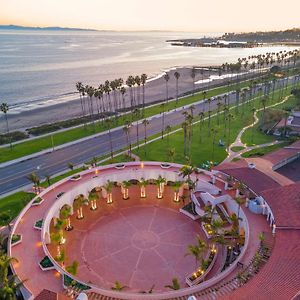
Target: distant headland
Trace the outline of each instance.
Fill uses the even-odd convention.
[[[60,31],[99,31],[95,29],[86,29],[78,28],[60,27],[32,27],[28,26],[10,25],[0,25],[0,30],[35,30]]]
[[[201,38],[169,40],[166,42],[170,42],[174,46],[202,47],[229,48],[251,48],[256,47],[263,46],[267,44],[272,45],[287,45],[300,46],[300,28],[295,28],[282,31],[251,32],[247,33],[226,33],[221,36],[213,38],[208,37]]]

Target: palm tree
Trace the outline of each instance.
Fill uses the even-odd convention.
[[[127,145],[129,149],[129,153],[131,154],[131,146],[130,131],[131,125],[128,121],[125,126],[123,128],[123,132],[125,133],[127,141]]]
[[[9,110],[9,107],[7,103],[1,103],[0,108],[1,112],[3,112],[5,117],[6,125],[6,129],[8,136],[9,134],[9,129],[8,118],[7,114]],[[10,147],[12,150],[12,145],[11,138],[10,136]]]
[[[114,286],[111,288],[112,290],[121,292],[123,289],[127,287],[127,286],[122,285],[119,281],[116,281]]]
[[[110,154],[112,160],[113,158],[113,145],[111,131],[111,125],[112,121],[111,119],[107,119],[106,122],[106,123],[108,127],[109,142],[110,146]]]
[[[229,113],[227,117],[228,123],[228,141],[227,145],[228,143],[227,147],[229,148],[230,144],[230,139],[231,135],[230,137],[231,131],[231,121],[234,117],[233,115]]]
[[[83,90],[84,88],[82,83],[81,82],[77,82],[76,84],[76,88],[78,92],[80,97],[80,100],[82,112],[83,119],[85,115],[84,103],[82,102],[84,101],[83,98],[84,100],[82,93],[83,95]]]
[[[88,195],[88,200],[91,204],[91,208],[90,209],[94,211],[95,210],[97,209],[97,204],[98,196],[96,191],[94,190],[96,189],[94,189],[90,191]]]
[[[165,132],[167,136],[167,142],[169,148],[169,138],[170,134],[168,133],[170,133],[172,129],[170,125],[167,125],[165,128]]]
[[[199,114],[200,121],[199,119],[199,140],[201,144],[202,141],[202,127],[204,119],[204,114],[205,113],[201,112]]]
[[[190,76],[191,76],[193,85],[193,96],[195,93],[195,82],[196,72],[195,68],[192,68]]]
[[[141,77],[142,90],[143,96],[142,100],[143,108],[143,115],[144,117],[145,102],[145,84],[147,80],[147,76],[146,74],[142,74]]]
[[[140,92],[141,78],[137,75],[134,80],[135,80],[135,84],[137,84],[137,104],[139,107],[140,103]]]
[[[178,83],[180,76],[180,74],[177,70],[174,74],[174,76],[176,80],[176,107],[178,103]]]
[[[215,144],[216,135],[217,135],[219,131],[217,127],[216,128],[212,128],[212,136],[213,134],[212,143],[212,161],[214,161]]]
[[[121,185],[121,189],[123,197],[124,201],[125,200],[129,199],[129,187],[131,186],[131,182],[129,181],[123,181]]]
[[[268,96],[264,96],[263,98],[262,96],[261,102],[263,106],[263,111],[262,122],[262,126],[264,126],[265,122],[265,117],[266,105],[268,98]]]
[[[71,265],[66,267],[66,271],[75,276],[77,275],[78,265],[79,264],[75,259]]]
[[[74,200],[74,204],[75,208],[77,211],[77,219],[80,220],[84,218],[83,211],[83,206],[88,204],[88,202],[86,198],[85,198],[83,194],[81,194],[77,196]]]
[[[138,183],[140,187],[140,196],[141,198],[145,198],[146,196],[146,186],[149,184],[148,180],[146,180],[143,178],[142,177]]]
[[[65,230],[69,231],[73,229],[73,225],[72,227],[70,218],[72,210],[71,206],[70,206],[66,204],[61,208],[60,213],[60,218],[65,221],[65,222],[67,225],[65,229]]]
[[[35,193],[40,192],[40,180],[38,176],[35,172],[33,172],[26,177],[26,178],[33,183],[34,188],[35,192]]]
[[[163,77],[165,81],[166,85],[166,100],[168,104],[168,97],[169,99],[168,94],[168,82],[170,78],[169,74],[167,72]]]
[[[48,188],[51,184],[51,175],[47,174],[45,176],[45,181],[47,182],[48,186]]]
[[[51,233],[51,241],[55,246],[56,244],[57,250],[57,257],[56,255],[55,260],[57,260],[61,259],[61,256],[62,252],[60,247],[62,239],[63,239],[63,235],[61,229],[60,231]]]
[[[201,239],[199,235],[197,235],[196,238],[196,244],[194,245],[188,245],[187,250],[186,256],[189,255],[190,255],[194,256],[196,265],[197,268],[197,265],[202,257],[204,253],[207,249],[208,247],[206,243]]]
[[[238,206],[238,212],[237,216],[239,220],[240,209],[241,205],[243,205],[245,203],[245,199],[244,199],[240,197],[235,197],[234,199]]]
[[[157,187],[157,197],[158,199],[162,199],[163,198],[164,186],[164,185],[166,181],[165,177],[164,179],[160,174],[159,176],[155,181],[155,183]]]
[[[72,163],[68,163],[67,165],[70,170],[72,171],[74,168],[74,164]]]
[[[104,186],[105,191],[106,189],[107,195],[107,204],[111,204],[113,202],[112,195],[112,191],[114,184],[112,181],[108,180],[106,184]]]
[[[182,187],[182,182],[180,181],[176,181],[172,186],[172,187],[174,190],[174,197],[173,201],[175,202],[179,202],[180,201],[179,196],[179,192],[181,185]]]
[[[184,145],[184,156],[188,155],[187,154],[188,137],[188,125],[187,121],[184,121],[181,125],[181,126],[183,129]]]
[[[161,114],[162,112],[162,122],[161,137],[163,140],[164,136],[164,132],[165,116],[165,103],[162,103],[161,106],[162,110]]]
[[[142,122],[142,123],[144,127],[144,145],[145,157],[147,153],[146,149],[147,141],[147,126],[149,125],[149,121],[146,119],[145,118]]]
[[[255,127],[253,124],[251,132],[251,142],[253,145],[254,131]],[[251,110],[252,112],[253,122],[255,118],[256,108],[253,107]]]
[[[14,262],[18,262],[16,258],[12,257],[10,257],[6,254],[2,254],[0,257],[0,299],[3,300],[17,300],[17,292],[21,287],[23,285],[24,281],[17,283],[16,284],[17,276],[15,275],[9,275],[9,273],[10,265]]]
[[[168,150],[168,155],[171,162],[174,162],[175,155],[176,153],[176,149],[175,148],[171,148],[169,149]]]
[[[172,280],[172,285],[165,285],[165,288],[169,288],[173,290],[179,290],[180,288],[180,284],[178,278],[174,277]]]
[[[135,81],[134,82],[134,77],[130,75],[126,81],[126,85],[129,87],[130,95],[130,105],[131,109],[132,109],[134,105],[133,96],[132,86],[134,85]]]
[[[137,107],[136,109],[134,109],[133,113],[135,117],[136,121],[137,119],[136,126],[136,140],[138,151],[139,149],[139,125],[138,118],[139,120],[140,111]]]

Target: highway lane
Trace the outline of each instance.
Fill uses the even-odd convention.
[[[96,156],[103,156],[110,153],[110,145],[108,133],[95,138],[90,139],[40,156],[32,159],[14,164],[0,169],[0,194],[7,193],[30,183],[26,176],[32,172],[36,172],[42,180],[46,174],[52,175],[68,169],[67,164],[71,162],[76,165],[83,163]],[[126,137],[122,128],[111,131],[112,142],[114,150],[118,150],[127,146]],[[177,109],[177,111],[169,112],[165,113],[165,128],[167,125],[174,126],[180,124],[184,121],[184,116],[182,115],[183,109]],[[162,124],[162,113],[160,116],[151,119],[147,129],[148,136],[161,132]],[[199,112],[208,110],[208,104],[202,102],[194,105],[194,115],[196,116]],[[136,124],[132,124],[130,131],[130,138],[132,143],[136,143]],[[141,123],[139,126],[139,140],[142,145],[144,138],[144,128]],[[211,110],[215,110],[217,105],[217,100],[215,96],[211,104]],[[228,98],[229,103],[235,103],[235,94],[231,94]],[[198,96],[200,101],[201,95]]]

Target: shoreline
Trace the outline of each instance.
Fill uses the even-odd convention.
[[[178,87],[178,93],[179,97],[192,92],[193,88],[193,83],[190,75],[192,68],[196,68],[195,87],[196,90],[209,85],[209,75],[214,76],[218,76],[218,71],[215,69],[220,66],[192,66],[194,67],[185,66],[181,67],[174,67],[164,70],[157,75],[149,78],[145,86],[145,103],[149,105],[164,101],[166,97],[166,84],[163,75],[168,72],[170,79],[168,85],[168,95],[170,99],[176,97],[176,81],[174,74],[176,71],[180,73],[180,77]],[[75,92],[73,93],[78,96],[71,100],[60,102],[50,105],[44,105],[40,104],[33,108],[24,110],[17,113],[13,113],[13,109],[7,113],[10,126],[10,131],[23,131],[28,128],[65,120],[82,116],[79,94]],[[0,115],[0,134],[5,132],[4,116]],[[129,104],[129,92],[127,88],[127,90],[125,99],[127,107]],[[219,84],[226,79],[215,79],[213,84]],[[199,73],[201,69],[204,70],[203,75]],[[203,83],[199,82],[204,79]],[[228,73],[223,72],[223,75]]]

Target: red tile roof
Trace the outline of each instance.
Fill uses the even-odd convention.
[[[224,297],[221,299],[240,300],[267,300],[271,299],[278,300],[285,300],[290,299],[298,293],[300,289],[300,230],[277,230],[276,233],[275,244],[271,256],[265,266],[251,279],[245,285]]]
[[[240,168],[228,169],[223,169],[221,170],[222,172],[232,176],[238,180],[241,181],[251,189],[255,192],[259,194],[263,191],[266,190],[279,187],[280,185],[274,180],[268,176],[256,169],[251,169],[248,167],[244,167]]]
[[[283,161],[292,157],[296,155],[300,152],[300,140],[288,146],[278,150],[265,155],[263,158],[264,159],[271,162],[274,165],[276,165]]]
[[[275,222],[277,227],[279,226],[300,228],[300,182],[283,187],[267,190],[262,192],[261,195],[267,202],[271,208],[275,218]]]
[[[35,297],[35,300],[57,300],[57,294],[54,292],[44,289],[44,291],[43,289],[39,295]]]

